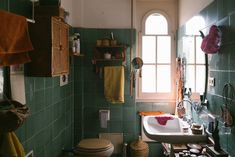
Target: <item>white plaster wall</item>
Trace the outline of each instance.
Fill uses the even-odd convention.
[[[70,13],[69,17],[68,24],[72,25],[73,17],[73,2],[72,1],[74,0],[61,0],[61,7],[63,8]]]
[[[72,14],[70,24],[74,27],[98,28],[130,28],[131,24],[131,0],[62,0],[62,6],[71,6],[67,8],[69,8],[72,10]],[[67,4],[70,3],[72,4]]]
[[[203,9],[207,6],[212,2],[214,1],[212,0],[179,0],[179,26],[181,26],[188,20],[192,17],[197,14]]]
[[[143,18],[148,12],[152,10],[156,10],[162,12],[163,12],[168,15],[168,19],[171,26],[170,30],[171,30],[172,33],[175,33],[176,30],[178,25],[178,4],[177,0],[137,0],[136,3],[136,27],[138,31],[141,31],[142,27],[142,22]]]

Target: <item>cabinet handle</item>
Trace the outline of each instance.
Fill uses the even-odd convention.
[[[62,45],[60,45],[59,48],[60,52],[62,49]]]

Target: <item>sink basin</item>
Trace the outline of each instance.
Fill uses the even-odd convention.
[[[196,135],[192,134],[190,127],[186,122],[179,118],[175,116],[168,114],[163,114],[165,115],[153,116],[144,116],[142,121],[144,130],[145,133],[148,138],[161,142],[172,143],[187,143],[206,142],[207,140],[207,135],[204,133],[200,135]],[[183,128],[189,128],[187,133],[183,132]]]

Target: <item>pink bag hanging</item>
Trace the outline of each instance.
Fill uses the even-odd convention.
[[[212,25],[210,28],[209,33],[208,35],[204,37],[202,41],[201,46],[202,51],[206,53],[207,54],[212,54],[216,53],[220,49],[221,39],[221,33],[219,29],[216,25]],[[203,33],[202,36],[203,38]]]

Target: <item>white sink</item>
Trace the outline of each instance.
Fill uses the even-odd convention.
[[[163,114],[165,115],[153,116],[144,116],[142,121],[144,130],[145,133],[148,138],[161,142],[172,143],[184,143],[201,142],[205,142],[207,141],[207,137],[205,133],[201,135],[196,135],[192,134],[188,124],[177,117],[169,114]],[[183,128],[187,128],[188,127],[189,128],[187,133],[183,133]],[[166,122],[165,124],[163,123]]]

